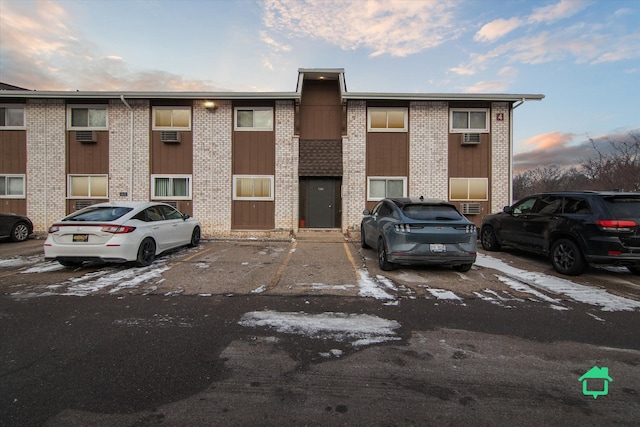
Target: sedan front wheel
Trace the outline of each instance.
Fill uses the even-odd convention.
[[[29,234],[29,229],[27,225],[23,222],[19,222],[14,225],[11,231],[11,239],[16,242],[24,241],[28,238]]]

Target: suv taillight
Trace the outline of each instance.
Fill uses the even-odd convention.
[[[623,232],[631,232],[637,225],[636,221],[626,220],[604,220],[600,219],[595,221],[598,226],[604,231]]]

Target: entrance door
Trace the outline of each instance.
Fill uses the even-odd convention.
[[[337,179],[320,179],[312,178],[307,180],[306,226],[309,228],[334,228],[338,226],[336,222],[336,213],[340,203],[340,199],[336,193]]]

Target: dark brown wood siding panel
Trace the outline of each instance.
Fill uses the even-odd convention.
[[[449,171],[450,177],[472,177],[477,178],[490,177],[491,150],[490,147],[491,141],[490,134],[486,133],[481,134],[481,140],[480,144],[470,145],[465,145],[461,144],[461,138],[462,134],[452,132],[449,136]]]
[[[233,149],[233,174],[258,175],[271,175],[275,174],[275,132],[269,131],[240,131],[234,132]]]
[[[20,130],[4,130],[0,132],[0,173],[5,174],[26,174],[26,163],[27,159],[26,140],[26,131]]]
[[[474,145],[465,145],[461,144],[461,134],[455,133],[449,134],[449,177],[462,178],[488,178],[488,192],[489,200],[491,197],[491,135],[487,133],[481,134],[481,140],[480,144]],[[470,203],[479,203],[481,207],[481,215],[467,215],[467,218],[473,222],[479,227],[481,226],[482,217],[486,214],[490,213],[490,201],[474,201]],[[454,202],[461,211],[460,202]]]
[[[299,116],[300,124],[299,133],[301,139],[315,139],[319,140],[326,139],[340,139],[342,135],[343,127],[344,112],[340,100],[340,89],[337,81],[317,81],[309,80],[304,82],[299,111]]]
[[[275,203],[270,201],[234,201],[232,207],[232,229],[268,230],[275,228]]]
[[[94,131],[96,138],[96,142],[90,143],[83,143],[76,140],[76,131],[67,131],[67,174],[107,174],[109,171],[109,135],[108,131]]]
[[[0,212],[12,213],[20,215],[27,215],[27,206],[26,199],[0,199]]]
[[[178,131],[180,143],[168,143],[161,141],[161,131],[151,131],[151,174],[192,174],[193,166],[193,140],[191,131]]]
[[[408,155],[409,150],[408,133],[375,133],[371,132],[367,134],[367,176],[408,176],[408,166],[409,162]]]

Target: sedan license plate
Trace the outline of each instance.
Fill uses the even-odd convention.
[[[89,237],[88,234],[74,234],[73,237],[73,242],[88,242]]]
[[[446,252],[446,246],[443,244],[430,244],[430,251],[434,253],[442,253]]]

